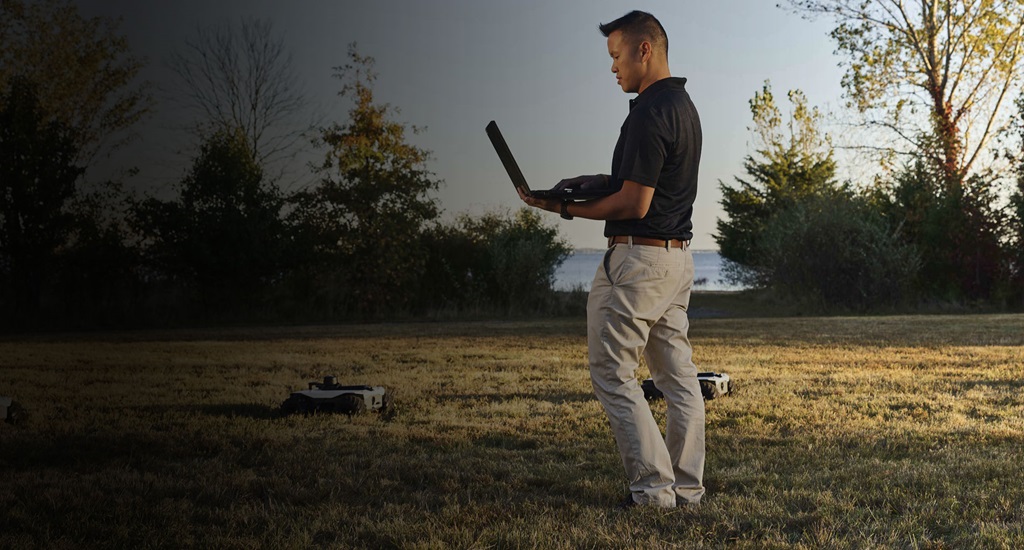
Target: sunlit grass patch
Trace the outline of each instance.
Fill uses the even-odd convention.
[[[726,371],[736,382],[736,394],[708,402],[707,497],[698,509],[615,511],[627,487],[606,419],[590,390],[583,320],[302,327],[53,336],[0,341],[0,394],[15,396],[31,414],[23,426],[0,428],[0,547],[404,547],[877,547],[1015,547],[1024,544],[1024,477],[1019,466],[1024,435],[1024,316],[694,319],[691,336],[700,370]],[[277,408],[290,392],[330,373],[342,382],[386,385],[397,396],[395,414],[279,416]],[[654,401],[653,414],[663,422],[665,403]]]

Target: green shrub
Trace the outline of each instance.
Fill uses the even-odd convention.
[[[921,256],[921,266],[915,285],[924,298],[945,302],[960,303],[989,300],[994,297],[1000,280],[1004,280],[1003,255],[1000,244],[1004,221],[1002,213],[993,206],[998,202],[993,177],[972,176],[961,182],[947,182],[920,160],[898,172],[891,183],[874,188],[872,197],[875,207],[888,222],[890,228],[899,228],[903,241],[917,248]]]
[[[1017,148],[1010,151],[1008,156],[1016,161],[1013,169],[1015,180],[1015,188],[1012,193],[1007,208],[1006,229],[1007,237],[1004,243],[1007,279],[1007,296],[1011,304],[1017,307],[1024,307],[1024,93],[1016,102],[1017,112],[1013,122],[1013,127],[1018,137]]]
[[[866,200],[847,191],[810,198],[778,213],[774,218],[758,252],[761,282],[792,298],[813,302],[825,309],[863,310],[896,306],[911,298],[912,283],[921,263],[915,248],[902,242],[899,237],[871,207]]]
[[[553,288],[555,271],[572,250],[559,235],[556,227],[545,225],[539,213],[525,208],[513,214],[488,213],[476,219],[463,215],[452,225],[439,224],[424,234],[425,246],[429,256],[421,282],[419,310],[451,309],[500,310],[509,313],[551,311],[557,302]]]

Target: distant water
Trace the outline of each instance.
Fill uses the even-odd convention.
[[[555,290],[570,290],[574,288],[590,289],[591,283],[598,267],[602,261],[605,250],[584,249],[575,252],[569,256],[556,272],[554,286]],[[743,286],[730,284],[724,280],[721,272],[722,266],[722,257],[715,251],[695,251],[693,253],[695,268],[695,283],[694,290],[701,291],[734,291],[743,290]]]

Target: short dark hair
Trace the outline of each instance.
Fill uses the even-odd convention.
[[[667,56],[668,50],[668,37],[661,23],[651,13],[635,10],[615,20],[604,24],[599,24],[599,29],[605,37],[620,29],[625,37],[631,44],[638,44],[645,40],[657,48],[661,48]]]

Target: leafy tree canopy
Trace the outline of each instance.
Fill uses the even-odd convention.
[[[59,248],[65,244],[71,229],[71,217],[65,208],[74,195],[75,182],[83,171],[74,161],[78,151],[74,143],[74,134],[58,120],[47,119],[39,104],[36,86],[24,77],[10,80],[4,93],[0,93],[0,277],[10,273],[16,313],[32,314],[37,309],[43,280]]]
[[[206,308],[235,307],[247,303],[258,303],[261,291],[278,274],[285,245],[284,226],[280,215],[285,201],[275,186],[264,181],[263,171],[252,155],[251,147],[242,129],[231,132],[223,131],[214,134],[205,141],[189,172],[180,184],[180,197],[174,201],[147,200],[136,208],[137,225],[150,242],[150,256],[160,270],[195,287]]]
[[[776,103],[770,84],[766,82],[749,102],[754,124],[751,130],[757,140],[757,156],[747,156],[743,163],[749,178],[737,178],[735,187],[719,181],[723,197],[721,203],[728,219],[718,219],[716,240],[724,257],[740,264],[753,265],[759,239],[768,231],[767,222],[777,212],[798,203],[807,197],[833,188],[835,168],[829,137],[821,131],[821,114],[818,109],[809,107],[805,95],[797,89],[788,93],[788,98],[793,107],[785,124],[782,113]]]
[[[991,140],[1004,128],[1008,119],[1003,109],[1020,79],[1024,58],[1024,4],[1018,0],[968,0],[939,2],[934,0],[792,0],[788,2],[797,12],[834,19],[836,26],[832,32],[846,72],[842,81],[850,105],[863,114],[868,125],[886,130],[894,139],[891,146],[862,145],[886,153],[898,152],[923,157],[940,170],[948,184],[962,184],[978,161],[986,156]]]
[[[0,89],[7,89],[15,78],[24,78],[35,87],[44,124],[55,120],[72,131],[81,164],[86,165],[104,145],[116,146],[109,141],[113,135],[137,122],[147,111],[151,102],[145,85],[136,83],[136,78],[142,65],[141,61],[130,54],[127,40],[117,32],[117,21],[103,18],[83,18],[73,3],[65,0],[3,0],[0,4]]]
[[[345,81],[338,95],[354,100],[346,124],[335,123],[323,128],[314,143],[324,151],[324,161],[316,168],[321,178],[319,184],[296,197],[297,209],[292,218],[309,244],[319,251],[320,256],[350,292],[338,301],[346,301],[344,307],[370,315],[409,304],[415,292],[415,282],[426,260],[425,252],[418,247],[425,224],[439,216],[439,207],[431,195],[442,183],[426,168],[429,152],[407,142],[407,125],[392,120],[398,109],[375,101],[372,86],[376,78],[372,57],[360,55],[353,43],[348,52],[350,63],[336,69],[336,77]]]

